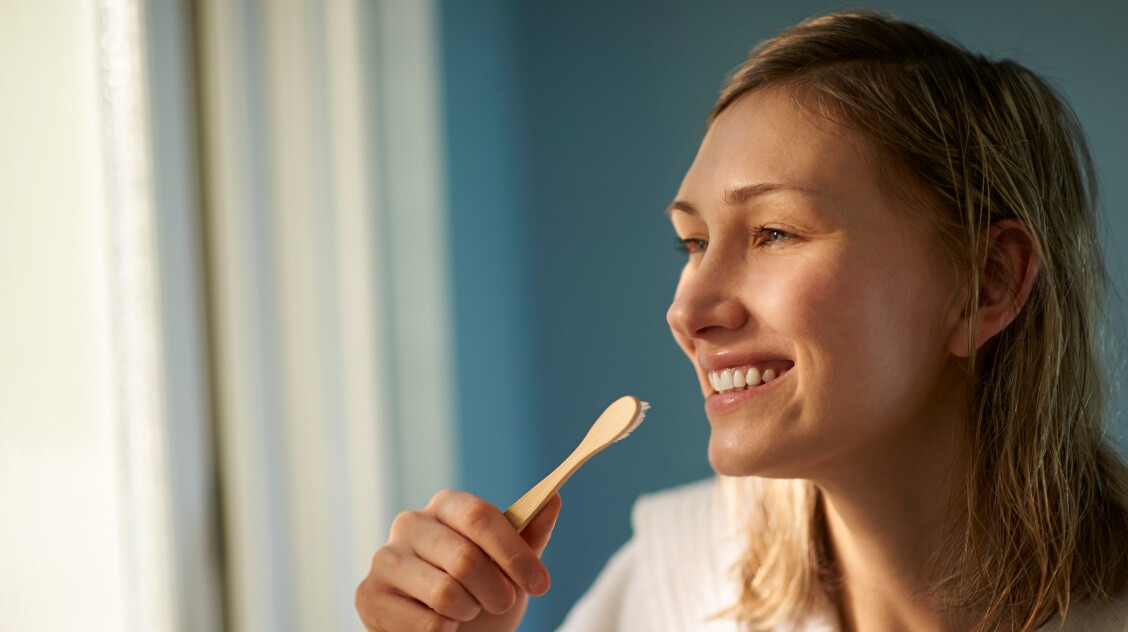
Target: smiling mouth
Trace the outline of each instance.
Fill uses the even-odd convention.
[[[752,365],[729,368],[717,371],[709,371],[707,375],[709,382],[715,393],[720,394],[752,388],[768,383],[784,374],[794,366],[794,362],[786,361],[774,361],[758,365]]]

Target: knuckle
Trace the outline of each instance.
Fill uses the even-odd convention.
[[[431,607],[438,611],[448,611],[456,607],[459,603],[462,592],[460,584],[451,578],[445,578],[435,583],[432,589],[431,600]]]
[[[370,584],[371,578],[369,577],[365,577],[358,585],[354,594],[354,606],[356,610],[363,611],[367,605],[372,589]]]
[[[530,559],[531,553],[519,550],[505,550],[500,553],[496,560],[497,564],[508,573],[517,573],[522,576],[528,574],[534,570],[537,563],[534,558]]]
[[[385,569],[393,572],[399,569],[403,563],[403,555],[391,547],[385,546],[377,550],[373,557],[372,569]]]
[[[517,550],[515,551],[506,551],[500,561],[508,568],[515,568],[527,565],[529,562],[526,553],[523,551]]]
[[[428,507],[434,507],[445,504],[450,502],[459,496],[459,492],[449,489],[443,489],[435,494],[428,505]]]
[[[480,499],[476,499],[468,501],[462,511],[462,519],[467,528],[474,530],[481,528],[488,524],[496,510],[492,505]]]
[[[472,545],[468,543],[460,546],[452,553],[449,570],[450,574],[459,579],[466,579],[475,575],[479,569],[481,564],[481,553]]]
[[[395,516],[392,522],[390,532],[390,539],[396,539],[404,534],[409,533],[413,526],[417,524],[421,516],[420,512],[411,510],[401,512]]]
[[[381,604],[381,593],[375,581],[370,576],[361,581],[356,590],[354,605],[357,612],[368,630],[381,630],[384,628],[379,625],[386,604]]]

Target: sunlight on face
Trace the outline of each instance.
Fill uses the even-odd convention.
[[[695,366],[712,430],[709,449],[710,462],[721,474],[816,478],[838,468],[847,459],[863,459],[910,445],[953,425],[955,400],[952,361],[945,347],[961,313],[957,280],[916,210],[887,195],[857,135],[803,108],[783,89],[770,89],[743,96],[720,115],[708,131],[668,213],[688,257],[667,317],[675,338]]]

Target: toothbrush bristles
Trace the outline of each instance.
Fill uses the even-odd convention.
[[[613,441],[618,442],[625,438],[641,424],[646,415],[646,413],[650,407],[649,403],[639,400],[640,406],[639,410],[631,424]]]

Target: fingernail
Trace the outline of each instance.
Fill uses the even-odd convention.
[[[549,587],[549,577],[544,571],[537,571],[529,576],[527,584],[528,592],[534,595],[540,595],[547,591]]]

